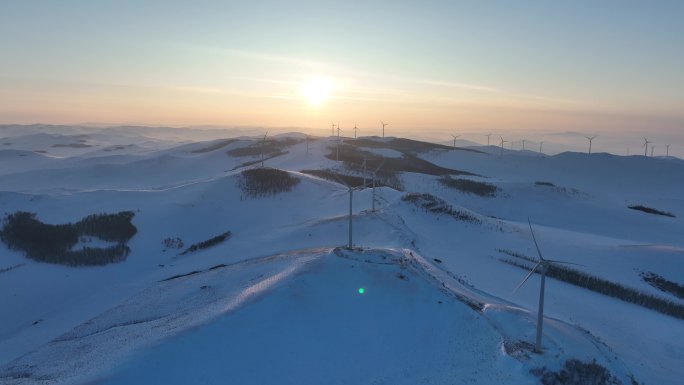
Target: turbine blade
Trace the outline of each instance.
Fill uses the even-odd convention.
[[[539,247],[534,233],[532,227],[530,220],[528,216],[528,222],[536,249],[538,253],[538,255],[541,261],[544,261],[544,259],[541,252]]]
[[[512,294],[515,294],[519,289],[532,275],[541,264],[542,262],[540,261],[535,265],[525,277],[517,286],[513,291]]]

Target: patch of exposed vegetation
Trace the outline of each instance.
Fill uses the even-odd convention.
[[[569,188],[558,186],[550,182],[546,181],[537,181],[534,183],[536,187],[537,186],[550,187],[553,192],[566,194],[571,195],[588,197],[588,194],[581,191],[573,188]]]
[[[403,201],[411,203],[427,212],[438,214],[445,214],[450,216],[457,220],[477,224],[481,224],[482,222],[479,218],[465,211],[455,209],[445,201],[430,194],[426,193],[407,193],[402,198]]]
[[[631,209],[641,211],[646,213],[664,216],[675,218],[675,215],[669,212],[663,211],[649,207],[648,207],[641,205],[633,205],[627,207]]]
[[[3,220],[3,227],[0,233],[0,238],[10,249],[21,251],[29,258],[37,261],[71,266],[92,265],[104,265],[110,263],[123,261],[131,251],[126,244],[138,231],[131,222],[134,215],[133,211],[124,211],[114,214],[101,214],[91,215],[75,223],[60,224],[56,225],[46,224],[37,219],[35,213],[25,212],[20,211],[6,216]],[[75,250],[73,248],[82,236],[93,236],[105,241],[115,242],[115,245],[107,247],[85,247]]]
[[[277,139],[271,138],[272,139],[267,138],[266,141],[258,140],[247,146],[238,147],[228,151],[227,154],[234,157],[260,156],[267,157],[273,157],[283,155],[287,153],[284,149],[288,148],[302,141],[301,139],[291,138],[281,138]]]
[[[389,173],[408,172],[419,173],[436,176],[449,175],[476,175],[470,172],[442,167],[420,158],[414,155],[410,152],[402,152],[403,157],[383,157],[377,154],[363,150],[354,144],[354,141],[350,141],[349,144],[341,144],[339,148],[339,157],[337,147],[330,148],[331,152],[326,155],[327,159],[344,161],[345,167],[358,171],[362,170],[364,159],[366,160],[366,170],[373,170],[382,165],[381,172]]]
[[[0,274],[8,272],[20,267],[24,266],[23,262],[22,264],[18,264],[14,265],[4,268],[0,268]]]
[[[128,145],[115,145],[104,148],[103,151],[108,152],[110,152],[122,150],[128,147],[132,147],[134,145],[130,144]]]
[[[497,186],[489,183],[475,181],[467,179],[457,179],[447,175],[440,178],[439,182],[443,185],[450,188],[456,189],[464,193],[473,194],[483,197],[495,197],[498,190],[499,190]]]
[[[594,359],[590,362],[585,362],[575,359],[570,359],[565,362],[564,367],[557,372],[551,371],[544,367],[531,369],[530,372],[534,375],[538,377],[543,385],[622,385],[622,381],[611,374],[609,370],[598,364]]]
[[[364,186],[364,178],[357,176],[342,174],[329,169],[324,170],[302,170],[300,172],[338,183],[341,180],[348,185],[352,187],[359,187]],[[396,178],[396,175],[390,175],[378,173],[376,175],[375,187],[389,187],[399,191],[403,188]],[[372,187],[372,177],[369,176],[365,178],[366,187]]]
[[[292,176],[287,172],[279,169],[271,168],[255,168],[241,171],[238,184],[243,193],[250,197],[259,197],[275,195],[279,193],[291,191],[296,185],[300,183],[300,179]]]
[[[503,347],[506,354],[513,357],[520,359],[530,359],[530,352],[534,352],[534,345],[529,342],[525,341],[514,341],[506,339],[503,343]]]
[[[244,162],[232,168],[232,170],[236,170],[238,169],[247,167],[268,161],[268,160],[285,154],[286,153],[274,153],[270,155],[256,160],[255,160]]]
[[[168,237],[161,241],[163,248],[166,249],[180,249],[184,247],[184,243],[180,237]]]
[[[329,169],[324,170],[302,170],[299,172],[338,183],[340,179],[341,180],[348,185],[352,187],[359,187],[364,185],[364,179],[361,177],[348,175],[335,172]],[[369,180],[371,179],[366,179],[366,184]]]
[[[567,267],[551,264],[546,271],[546,276],[556,279],[602,294],[644,307],[676,318],[684,319],[684,306],[669,300],[644,293],[636,289],[630,288],[618,283],[613,282]],[[498,249],[499,252],[515,258],[513,259],[501,259],[502,262],[530,271],[537,260],[523,254],[508,250],[502,249]],[[534,272],[539,275],[539,270]]]
[[[463,148],[444,145],[402,138],[395,138],[387,140],[381,139],[362,138],[354,140],[353,144],[360,147],[373,148],[382,148],[391,149],[405,153],[410,153],[414,154],[438,150],[456,150],[483,153],[483,152],[475,149]]]
[[[219,244],[229,239],[232,235],[230,231],[221,234],[201,242],[193,244],[188,248],[179,254],[177,255],[183,255],[214,246]]]
[[[94,146],[81,142],[83,141],[80,141],[76,143],[64,144],[54,144],[50,147],[59,147],[78,148],[85,148],[92,147]]]
[[[651,272],[642,272],[640,275],[643,281],[647,283],[657,289],[663,292],[669,293],[681,299],[684,299],[684,285],[682,285],[672,281],[670,281],[659,275],[655,273]]]
[[[205,147],[193,150],[192,153],[205,153],[217,150],[225,147],[237,141],[237,139],[222,139],[224,140],[219,140]]]

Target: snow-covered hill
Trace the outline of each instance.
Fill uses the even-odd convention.
[[[296,133],[267,138],[212,138],[195,142],[173,130],[97,129],[51,126],[26,129],[4,127],[0,149],[0,212],[32,211],[42,223],[73,223],[91,214],[133,210],[137,234],[128,242],[131,252],[124,261],[96,267],[70,267],[37,262],[3,246],[0,256],[0,381],[10,384],[103,382],[108,384],[139,383],[435,383],[539,383],[532,368],[560,369],[567,360],[597,361],[624,383],[676,383],[684,374],[684,320],[552,278],[547,279],[543,355],[532,354],[539,280],[535,274],[518,293],[511,293],[527,272],[506,262],[530,263],[524,257],[537,258],[528,225],[530,218],[545,257],[581,264],[577,270],[684,307],[684,297],[649,284],[643,276],[657,276],[682,288],[684,248],[684,163],[680,159],[569,153],[552,156],[487,147],[459,148],[383,138],[315,138]],[[242,187],[242,171],[259,167],[283,169],[299,181],[289,192],[256,197]],[[353,252],[342,248],[349,237],[349,192],[336,179],[324,180],[301,170],[326,170],[369,179],[378,165],[386,186],[375,188],[376,212],[372,211],[373,188],[357,188],[352,195]],[[495,193],[479,195],[446,185],[440,170],[467,172],[475,176],[452,175],[494,189]],[[232,234],[226,242],[183,255],[163,241],[180,237],[186,248],[228,231]],[[407,193],[426,193],[461,216],[427,208],[405,198]],[[656,209],[673,217],[633,210],[628,205]],[[420,161],[421,172],[402,172]]]

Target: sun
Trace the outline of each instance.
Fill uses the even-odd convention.
[[[306,79],[301,82],[301,94],[310,106],[318,107],[325,103],[330,98],[331,84],[329,79],[323,76],[315,75]]]

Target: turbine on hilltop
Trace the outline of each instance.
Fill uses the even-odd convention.
[[[644,138],[644,142],[643,146],[645,150],[644,155],[645,156],[647,156],[648,146],[650,144],[654,142],[649,141],[645,136]]]
[[[456,145],[456,141],[459,136],[460,138],[460,135],[452,135],[454,134],[450,135],[453,137],[453,146],[455,149]]]
[[[504,144],[508,142],[509,141],[505,141],[502,136],[500,136],[501,142],[500,140],[501,152],[501,156],[503,155],[504,145]]]
[[[539,259],[537,263],[514,290],[513,294],[531,277],[534,272],[538,270],[541,276],[538,312],[536,331],[536,338],[534,351],[538,353],[542,353],[542,338],[543,318],[545,283],[547,269],[556,264],[568,264],[579,265],[574,263],[554,260],[548,260],[543,257],[532,228],[531,222],[528,217],[528,223],[534,243]]]
[[[592,144],[593,140],[598,136],[596,135],[592,135],[594,136],[585,136],[585,138],[589,141],[589,145],[588,154],[590,155],[592,152]]]

